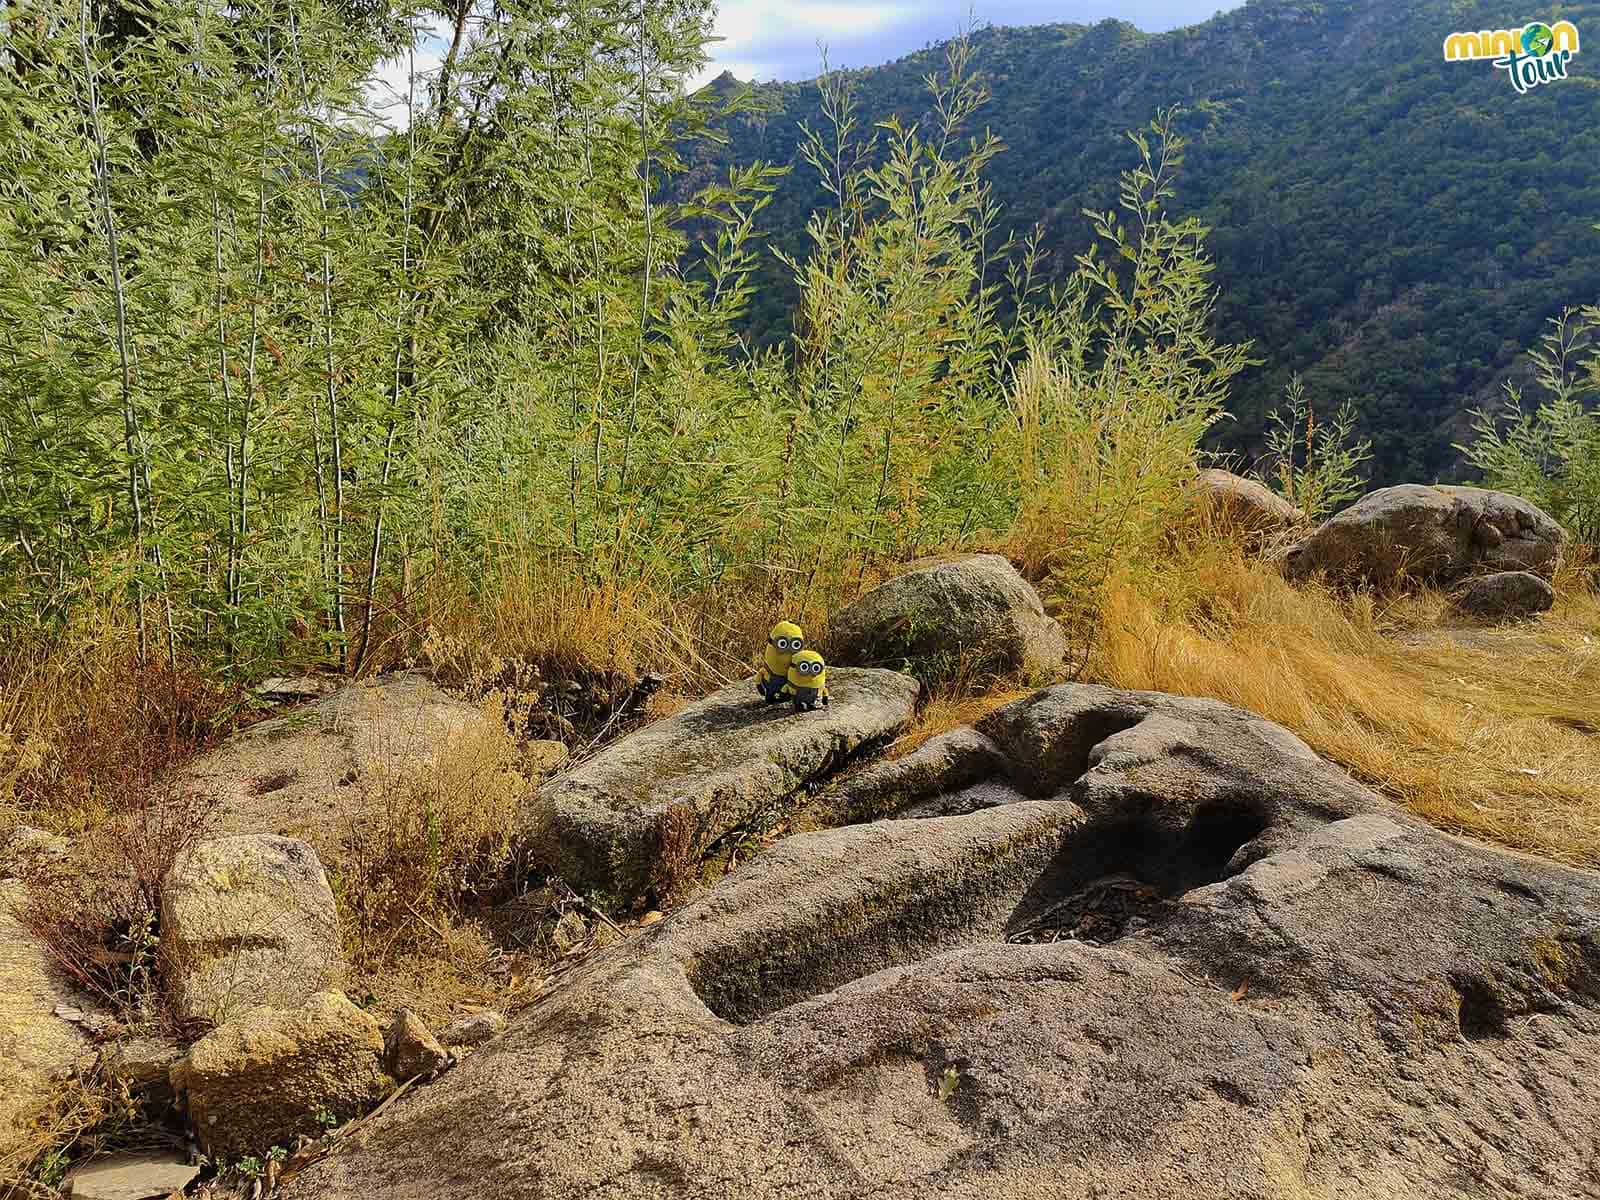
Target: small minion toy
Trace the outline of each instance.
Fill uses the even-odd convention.
[[[825,706],[831,705],[831,696],[828,690],[826,665],[822,656],[814,650],[803,650],[793,656],[782,695],[791,698],[795,711],[814,711],[819,701]]]
[[[757,682],[758,691],[769,704],[778,701],[781,697],[788,679],[792,658],[804,648],[804,634],[801,628],[793,622],[783,621],[774,626],[769,636]]]

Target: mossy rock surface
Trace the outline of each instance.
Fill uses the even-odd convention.
[[[997,555],[974,555],[922,567],[896,577],[870,591],[831,619],[826,640],[829,660],[850,665],[904,667],[929,682],[961,674],[973,677],[1016,675],[1041,683],[1059,677],[1069,649],[1065,634],[1058,622],[1047,616],[1038,593],[1007,560]]]
[[[533,799],[529,838],[531,856],[577,886],[603,892],[619,902],[637,898],[694,859],[716,839],[782,807],[858,755],[893,738],[913,720],[920,688],[912,677],[888,670],[829,670],[830,706],[798,714],[787,704],[765,704],[752,679],[721,690],[678,713],[619,740],[588,761],[550,781]]]
[[[921,754],[840,777],[833,812],[869,816],[868,823],[791,836],[659,923],[580,968],[464,1066],[375,1119],[361,1139],[291,1180],[286,1200],[454,1200],[480,1196],[885,1197],[1368,1197],[1379,1200],[1593,1195],[1600,1124],[1600,876],[1470,844],[1417,821],[1326,762],[1281,727],[1216,702],[1066,685],[1011,705]]]

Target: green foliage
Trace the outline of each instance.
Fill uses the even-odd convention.
[[[701,273],[679,272],[681,209],[654,199],[702,117],[678,83],[700,64],[706,14],[701,4],[535,0],[499,5],[435,81],[413,80],[404,135],[374,129],[363,89],[389,38],[320,0],[247,0],[224,8],[173,0],[138,5],[135,33],[110,39],[84,2],[9,21],[0,72],[0,142],[13,166],[0,189],[0,618],[49,625],[116,598],[129,604],[150,653],[195,649],[246,670],[273,658],[296,633],[320,632],[330,658],[356,667],[368,652],[371,614],[408,605],[430,580],[477,575],[486,586],[508,560],[565,556],[589,572],[705,569],[696,545],[739,512],[745,487],[718,413],[746,401],[728,322],[747,296],[748,240],[769,173],[757,164],[684,205],[716,229]]]
[[[873,143],[862,141],[855,99],[844,76],[823,79],[825,131],[805,130],[804,157],[822,178],[831,201],[811,216],[807,229],[812,251],[805,261],[785,258],[799,289],[783,456],[774,462],[783,474],[766,485],[779,504],[770,517],[779,541],[811,546],[807,577],[835,561],[907,557],[1010,520],[988,485],[996,433],[1006,418],[1000,382],[1030,323],[1044,320],[1020,275],[1004,271],[1011,246],[994,244],[992,208],[982,174],[1001,148],[991,134],[961,140],[964,128],[987,97],[971,70],[970,45],[953,42],[944,71],[926,78],[934,113],[927,129],[887,119],[876,130],[886,149],[882,164],[872,167]],[[998,317],[1004,290],[1015,316],[1004,324]]]
[[[1017,371],[1010,392],[1013,420],[997,440],[996,459],[1016,465],[1010,482],[1020,514],[1018,538],[1026,557],[1047,568],[1071,615],[1087,624],[1114,569],[1142,570],[1154,563],[1164,534],[1185,504],[1204,435],[1221,417],[1229,383],[1247,364],[1248,345],[1222,345],[1212,335],[1211,265],[1201,249],[1205,230],[1193,219],[1173,220],[1167,213],[1187,142],[1176,133],[1177,109],[1161,113],[1146,132],[1133,135],[1140,163],[1123,177],[1119,210],[1091,214],[1100,242],[1083,256],[1062,297],[1056,324],[1030,333],[1028,359]]]
[[[706,10],[677,0],[514,0],[481,16],[431,80],[410,75],[403,133],[373,126],[364,83],[396,42],[394,21],[356,21],[324,0],[245,0],[223,9],[186,0],[147,0],[134,33],[110,37],[81,2],[12,26],[0,81],[0,138],[17,166],[0,184],[0,563],[0,624],[56,627],[82,612],[127,605],[149,657],[192,655],[248,673],[297,645],[358,671],[390,628],[411,648],[425,642],[430,603],[498,596],[532,576],[610,598],[633,586],[686,596],[727,581],[799,588],[803,607],[822,606],[883,561],[1025,533],[1036,561],[1087,611],[1113,562],[1147,559],[1245,352],[1216,339],[1203,226],[1166,215],[1185,146],[1174,110],[1137,137],[1117,210],[1091,214],[1100,242],[1057,287],[1046,288],[1039,239],[1006,239],[987,179],[1002,146],[974,125],[988,95],[964,38],[925,76],[926,117],[863,126],[849,76],[825,78],[823,119],[804,132],[803,157],[831,198],[807,221],[809,252],[784,257],[797,297],[793,337],[756,352],[736,332],[755,291],[755,234],[778,177],[760,161],[703,178],[708,119],[747,102],[741,94],[688,98],[679,84],[702,63]],[[411,62],[419,22],[399,11],[399,47]]]
[[[973,62],[993,91],[989,120],[1009,149],[989,170],[995,202],[1017,231],[1041,226],[1050,282],[1062,282],[1094,234],[1079,213],[1114,203],[1116,172],[1133,165],[1123,133],[1180,98],[1188,109],[1179,128],[1192,142],[1185,174],[1184,205],[1212,229],[1219,338],[1253,341],[1263,365],[1239,374],[1229,402],[1233,420],[1213,427],[1207,445],[1253,463],[1265,448],[1266,417],[1296,372],[1314,396],[1353,396],[1357,436],[1372,439],[1376,482],[1427,481],[1459,474],[1456,420],[1476,402],[1495,393],[1520,352],[1562,306],[1600,296],[1600,236],[1591,228],[1600,198],[1600,92],[1592,53],[1574,58],[1572,78],[1519,96],[1489,63],[1445,63],[1439,48],[1451,30],[1504,27],[1508,13],[1488,0],[1355,0],[1309,5],[1297,0],[1255,0],[1199,25],[1147,36],[1123,22],[984,29],[972,35]],[[702,147],[695,178],[727,161],[802,162],[800,123],[817,121],[822,101],[814,83],[773,83],[756,89],[768,112],[731,117],[726,148]],[[915,123],[929,111],[920,80],[941,52],[936,48],[849,77],[864,110]],[[831,199],[798,169],[776,191],[767,220],[777,247],[798,251],[809,212]],[[748,328],[757,345],[781,341],[795,297],[780,267],[764,274]],[[1600,2],[1580,0],[1560,8],[1581,30],[1600,29]]]
[[[1311,521],[1319,521],[1365,493],[1366,485],[1365,465],[1372,457],[1370,440],[1354,436],[1358,418],[1353,402],[1346,400],[1329,420],[1318,423],[1312,403],[1307,398],[1301,377],[1293,375],[1285,390],[1285,405],[1267,413],[1265,478],[1285,499],[1301,509]]]
[[[1485,485],[1523,496],[1554,516],[1578,544],[1600,550],[1600,415],[1585,400],[1600,393],[1600,307],[1562,311],[1530,356],[1536,405],[1525,407],[1523,390],[1514,383],[1507,385],[1505,406],[1497,413],[1481,410],[1475,413],[1474,440],[1459,449],[1481,473]]]

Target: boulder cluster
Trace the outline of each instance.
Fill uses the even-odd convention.
[[[263,1154],[367,1112],[400,1082],[445,1070],[461,1047],[478,1044],[505,1023],[498,1012],[472,1014],[435,1036],[413,1013],[401,1011],[386,1026],[340,991],[349,980],[335,898],[322,858],[360,813],[364,798],[395,771],[425,765],[486,718],[416,674],[400,674],[373,683],[310,691],[313,705],[254,726],[184,769],[181,789],[202,791],[216,803],[213,835],[194,841],[177,854],[160,888],[161,963],[173,1016],[204,1035],[186,1046],[158,1037],[114,1037],[115,1022],[74,987],[45,944],[18,917],[26,908],[25,879],[43,870],[95,871],[99,865],[75,860],[67,840],[19,826],[0,849],[0,1162],[27,1142],[34,1124],[71,1077],[98,1074],[137,1095],[179,1103],[201,1147],[216,1160]],[[94,1198],[170,1194],[198,1172],[170,1154],[139,1154],[98,1161],[73,1176],[70,1194]]]
[[[918,754],[846,774],[829,785],[834,811],[877,814],[839,828],[791,836],[637,937],[592,960],[464,1065],[376,1118],[358,1145],[293,1180],[293,1200],[466,1198],[487,1194],[542,1196],[1327,1196],[1424,1197],[1593,1195],[1600,1119],[1600,876],[1468,844],[1415,820],[1320,758],[1285,729],[1220,703],[1067,684],[1045,690],[926,745]]]
[[[757,703],[749,682],[732,685],[569,766],[564,752],[529,754],[547,777],[526,799],[524,855],[590,895],[670,909],[574,971],[513,1022],[484,1010],[436,1032],[409,1010],[382,1021],[357,1000],[325,860],[375,772],[427,758],[484,716],[415,675],[301,695],[310,705],[238,736],[185,773],[220,802],[219,833],[184,848],[161,886],[161,948],[174,1011],[204,1035],[188,1045],[124,1037],[97,1050],[76,995],[17,916],[23,885],[0,883],[0,1153],[65,1078],[91,1062],[132,1091],[170,1095],[210,1156],[255,1156],[368,1113],[408,1082],[340,1151],[295,1175],[282,1193],[297,1200],[543,1196],[1515,1196],[1600,1195],[1600,876],[1461,842],[1414,819],[1261,717],[1212,701],[1060,683],[1070,648],[1032,586],[1002,557],[980,555],[916,565],[834,616],[826,633],[833,705],[803,716]],[[1196,485],[1210,510],[1256,538],[1277,539],[1286,575],[1341,586],[1439,585],[1471,619],[1525,618],[1550,608],[1563,537],[1550,518],[1517,498],[1471,488],[1384,488],[1309,532],[1301,514],[1250,481],[1209,471]],[[876,754],[914,721],[925,681],[952,673],[1054,684],[890,760]],[[74,1196],[185,1187],[195,1170],[174,1156],[124,1154],[81,1168]],[[725,879],[670,908],[686,877],[715,848],[803,811],[813,817]],[[69,852],[60,838],[19,829],[0,852],[0,879]]]

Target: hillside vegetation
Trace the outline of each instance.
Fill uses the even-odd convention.
[[[1074,680],[1221,698],[1285,724],[1321,753],[1444,828],[1586,867],[1600,863],[1600,615],[1592,567],[1600,523],[1599,312],[1600,275],[1577,227],[1600,211],[1585,148],[1593,92],[1581,81],[1475,107],[1431,59],[1374,88],[1369,49],[1422,33],[1421,9],[1378,27],[1379,5],[1256,5],[1197,30],[1150,39],[1121,27],[984,32],[891,68],[780,90],[809,124],[748,116],[740,88],[684,94],[704,60],[708,12],[679,0],[518,0],[458,10],[461,32],[437,74],[409,78],[404,132],[375,128],[366,83],[385,58],[413,63],[424,14],[357,0],[60,0],[7,19],[0,54],[0,663],[0,846],[19,828],[58,863],[17,885],[17,926],[130,1032],[192,1041],[198,1017],[178,1015],[163,905],[175,860],[208,834],[215,802],[176,773],[263,714],[290,674],[312,696],[343,682],[418,668],[477,708],[437,755],[331,776],[343,825],[323,811],[330,937],[350,960],[352,1000],[444,1020],[457,1007],[532,1003],[589,950],[659,920],[678,895],[577,891],[528,850],[529,800],[542,778],[722,685],[747,680],[776,619],[798,620],[820,647],[842,606],[917,562],[989,550],[1054,640],[1047,679],[982,671],[962,653],[890,664],[904,712],[861,743],[896,758],[1038,683]],[[1430,474],[1457,440],[1487,481],[1537,499],[1571,535],[1554,611],[1534,626],[1479,627],[1427,589],[1291,586],[1271,556],[1367,487],[1367,437],[1383,473]],[[70,1158],[138,1143],[150,1113],[98,1076],[56,1096],[0,1158],[0,1183],[55,1188]],[[1261,477],[1304,508],[1269,537],[1206,518],[1193,489],[1209,447],[1261,442]],[[1481,234],[1488,196],[1510,183],[1509,131],[1583,124],[1567,145],[1520,141],[1550,211],[1457,279],[1442,264]],[[762,812],[709,847],[679,846],[686,891],[764,851],[795,814]],[[1456,431],[1455,410],[1522,346],[1537,347],[1531,380]],[[234,780],[257,816],[286,802],[274,741]],[[532,936],[509,951],[490,938],[491,913],[533,895]],[[1309,154],[1290,143],[1334,110],[1368,133]],[[1077,230],[1006,243],[1044,199]],[[259,1195],[283,1147],[222,1177]],[[1478,112],[1488,132],[1446,153],[1440,127]],[[1260,211],[1259,224],[1209,231],[1198,216],[1230,208]],[[1033,121],[1007,150],[985,128],[1024,113]],[[1342,420],[1319,399],[1347,389],[1365,398]],[[327,732],[306,709],[273,734]],[[1061,136],[1092,109],[1093,137]],[[1402,106],[1422,124],[1396,143]]]
[[[1146,64],[1145,87],[1188,92],[1170,72],[1220,35],[1247,64],[1264,47],[1375,37],[1357,5],[1298,10],[1264,3],[1194,31],[1148,40],[1118,28],[976,35],[885,74],[830,75],[816,92],[820,109],[793,151],[831,197],[806,215],[804,247],[776,257],[793,281],[792,334],[754,352],[737,329],[773,298],[755,231],[801,195],[758,160],[706,177],[716,124],[756,130],[724,87],[686,99],[678,83],[703,60],[705,12],[649,7],[627,37],[606,33],[617,13],[586,5],[509,9],[408,92],[409,129],[368,139],[363,87],[376,63],[412,42],[404,14],[308,2],[291,7],[67,6],[13,25],[0,77],[0,127],[17,167],[0,181],[0,532],[0,803],[67,825],[137,802],[167,767],[249,714],[240,683],[295,666],[355,674],[419,662],[472,693],[513,696],[517,730],[577,731],[566,716],[528,710],[560,688],[595,689],[582,737],[616,731],[608,703],[652,670],[686,694],[742,675],[777,611],[819,628],[841,603],[920,556],[979,548],[1002,550],[1044,589],[1092,678],[1231,695],[1245,677],[1130,665],[1113,613],[1167,594],[1192,569],[1180,536],[1204,445],[1250,421],[1249,345],[1217,336],[1244,301],[1217,286],[1206,227],[1173,205],[1233,144],[1210,93],[1106,141],[1090,247],[1070,264],[1031,239],[1000,250],[1000,190],[1031,157],[1052,171],[1069,139],[1005,151],[986,127],[1028,73],[997,52],[1079,45]],[[1540,349],[1525,408],[1483,415],[1469,452],[1490,481],[1535,497],[1569,527],[1579,564],[1595,540],[1597,421],[1585,408],[1599,378],[1594,309],[1564,314]],[[1295,384],[1265,474],[1317,518],[1364,487],[1359,431],[1318,413]],[[1318,724],[1343,691],[1331,685],[1286,708],[1281,686],[1237,695],[1379,781],[1407,773]],[[1446,803],[1462,781],[1441,766],[1394,787],[1457,824],[1581,858],[1589,853]],[[867,107],[879,83],[927,65],[917,125]],[[1400,684],[1352,706],[1368,736],[1418,701]],[[1503,697],[1541,719],[1580,705],[1588,663],[1566,691]],[[1289,605],[1282,636],[1315,647],[1317,622]],[[1409,726],[1389,733],[1424,756],[1452,753]],[[1338,662],[1352,678],[1368,670],[1377,640]],[[1309,52],[1271,60],[1315,75]],[[1455,159],[1426,179],[1464,177]],[[1107,116],[1142,107],[1130,91]],[[1422,29],[1415,13],[1386,37]]]
[[[1489,399],[1549,318],[1600,293],[1600,175],[1600,97],[1591,50],[1573,58],[1571,79],[1519,95],[1490,63],[1444,62],[1441,44],[1450,31],[1504,27],[1504,6],[1448,0],[1395,4],[1385,0],[1256,0],[1198,26],[1150,35],[1123,23],[980,29],[972,37],[974,63],[994,93],[981,121],[1007,148],[988,169],[1003,231],[1024,239],[1038,226],[1046,279],[1063,278],[1094,235],[1082,209],[1104,210],[1114,199],[1114,175],[1132,161],[1122,131],[1142,125],[1160,105],[1185,104],[1180,130],[1193,139],[1177,207],[1208,225],[1220,293],[1217,328],[1224,341],[1252,340],[1260,363],[1233,387],[1230,421],[1214,429],[1207,444],[1253,459],[1264,448],[1266,422],[1292,372],[1299,372],[1318,411],[1330,414],[1346,399],[1354,400],[1358,434],[1373,439],[1375,483],[1466,477],[1454,444],[1467,435],[1470,410]],[[701,150],[706,171],[757,158],[799,166],[780,185],[762,223],[782,251],[801,247],[807,214],[826,198],[817,175],[801,165],[802,124],[817,127],[823,106],[816,83],[773,83],[754,89],[764,114],[729,119],[726,147]],[[935,48],[881,67],[847,73],[866,113],[917,122],[929,112],[921,80],[943,53]],[[782,336],[795,293],[787,273],[774,262],[764,269],[747,328],[762,345]],[[1559,12],[1600,44],[1600,4],[1573,2]]]

